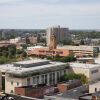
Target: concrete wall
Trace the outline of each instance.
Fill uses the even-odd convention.
[[[84,66],[80,67],[72,67],[71,66],[70,71],[75,73],[78,74],[83,74],[87,77],[89,82],[92,82],[97,80],[100,79],[100,68],[98,67],[94,68],[96,67],[90,68],[84,68]],[[98,72],[94,73],[91,72],[96,70],[98,70]]]
[[[14,94],[15,92],[15,87],[24,86],[34,85],[35,83],[35,85],[38,84],[43,84],[52,85],[57,84],[57,83],[62,75],[64,75],[64,74],[66,70],[59,70],[61,71],[57,71],[44,74],[38,75],[33,76],[25,78],[16,78],[11,76],[10,78],[9,75],[10,74],[5,74],[5,92],[7,93],[11,93],[12,90]],[[45,76],[46,74],[47,76],[48,77]],[[19,83],[19,85],[16,84]],[[12,83],[13,81],[13,85]]]
[[[69,50],[63,49],[54,49],[50,50],[47,48],[36,48],[27,52],[29,56],[30,55],[43,56],[50,56],[48,55],[55,56],[57,55],[62,56],[70,56],[68,55],[73,54],[73,52]]]
[[[21,87],[15,87],[15,94],[19,94],[19,95],[31,97],[35,98],[39,98],[44,96],[45,95],[50,93],[54,93],[54,87],[47,86],[44,86],[40,87],[35,87],[37,88],[31,87],[25,87],[27,88]]]
[[[14,77],[9,77],[9,74],[6,74],[5,77],[5,92],[7,93],[11,93],[11,90],[13,94],[15,90],[14,89],[15,87],[22,86],[26,86],[27,84],[27,79],[15,78],[16,77],[12,78]],[[20,85],[17,85],[18,84]]]
[[[94,93],[100,91],[100,82],[92,84],[89,85],[89,93]]]

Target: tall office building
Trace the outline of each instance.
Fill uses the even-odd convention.
[[[68,28],[62,28],[59,26],[55,27],[51,27],[47,28],[46,32],[47,36],[47,45],[48,47],[51,43],[51,40],[50,42],[51,38],[50,40],[51,36],[54,35],[55,35],[57,42],[58,43],[60,43],[61,42],[69,36],[69,32]]]

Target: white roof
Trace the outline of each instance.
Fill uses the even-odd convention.
[[[89,85],[92,86],[90,85],[95,86],[99,86],[100,88],[100,81],[97,82]]]
[[[75,46],[70,45],[67,45],[63,46],[59,46],[56,48],[61,49],[74,50],[84,50],[87,51],[85,50],[93,51],[93,47],[97,47],[95,46],[89,46],[85,45]]]
[[[36,63],[49,61],[50,60],[39,59],[35,58],[37,59],[32,60],[34,59],[22,61],[16,62],[14,63],[19,64],[29,64]]]
[[[15,67],[14,64],[8,64],[0,65],[0,69],[3,73],[4,72],[15,74],[20,74],[33,72],[37,72],[42,71],[46,69],[48,69],[55,70],[53,69],[62,67],[63,69],[63,66],[68,65],[66,63],[58,62],[51,62],[49,63],[45,65],[45,64],[40,66],[36,66],[27,68],[23,67],[19,66],[21,67]],[[24,64],[28,63],[26,64],[32,63],[32,60],[27,60],[29,61],[16,62],[20,64],[20,63]],[[34,64],[36,62],[40,62],[38,61],[42,62],[49,61],[47,60],[43,60],[37,59],[37,61],[35,60],[33,60]],[[35,62],[34,63],[34,61],[35,61]]]
[[[39,48],[43,48],[43,46],[41,46],[37,45],[37,46],[26,47],[29,48],[34,48],[32,49]]]
[[[15,67],[11,69],[10,68],[8,72],[12,73],[16,73],[19,74],[17,73],[21,74],[22,73],[34,71],[35,72],[36,71],[40,71],[48,68],[52,68],[52,69],[58,66],[67,65],[64,63],[59,63],[61,62],[57,63],[59,62],[54,63],[56,62],[51,62],[50,64],[39,66],[28,68],[19,68],[21,67],[17,68],[19,67],[15,68]]]
[[[92,57],[85,57],[81,58],[77,58],[77,60],[94,60],[94,58]]]
[[[100,64],[100,58],[95,58],[94,61],[95,59],[95,63]]]
[[[75,68],[73,67],[78,68],[84,68],[82,69],[87,68],[89,69],[92,68],[100,67],[100,65],[98,64],[88,64],[84,63],[72,62],[74,63],[69,63],[70,67]]]

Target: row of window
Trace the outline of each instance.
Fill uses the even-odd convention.
[[[48,82],[47,83],[48,79],[49,78],[49,82],[50,84],[54,84],[55,80],[55,72],[51,72],[53,73],[49,73],[49,76],[48,78],[48,75],[46,74],[44,74],[40,76],[34,76],[32,79],[32,83],[35,84],[41,84],[39,83],[43,84],[47,84]],[[60,79],[60,75],[61,76],[67,71],[61,71],[57,72],[57,81],[61,80]],[[31,78],[28,78],[27,81],[27,85],[31,85]],[[41,76],[41,81],[40,79]]]
[[[11,81],[11,85],[15,84],[13,83],[15,82]],[[17,82],[17,86],[19,86],[19,82]]]
[[[45,51],[39,50],[39,52],[44,53],[44,52],[48,53],[59,54],[63,54],[63,52],[62,51],[58,52],[59,51],[55,52],[57,51]]]

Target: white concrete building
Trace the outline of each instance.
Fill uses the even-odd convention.
[[[89,93],[94,93],[100,91],[100,81],[97,82],[89,85]]]
[[[67,64],[66,63],[56,62],[52,62],[48,60],[34,59],[35,60],[30,60],[26,61],[16,62],[12,64],[6,65],[2,65],[0,66],[0,70],[2,70],[3,74],[5,71],[5,92],[8,93],[13,93],[15,92],[14,88],[18,86],[24,86],[35,85],[40,84],[53,85],[57,83],[62,75],[64,75],[64,73],[66,73]]]
[[[17,43],[21,41],[21,37],[18,37],[16,38],[8,40],[11,42],[9,43]]]
[[[27,51],[29,51],[33,50],[37,48],[46,48],[48,47],[38,46],[29,46],[31,47],[27,47]]]
[[[98,64],[88,64],[76,62],[72,63],[69,64],[70,68],[70,72],[73,72],[79,74],[83,74],[87,77],[89,82],[92,82],[97,80],[100,79],[100,65]]]

